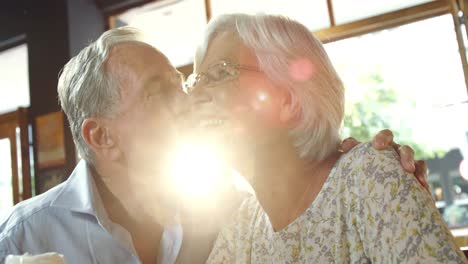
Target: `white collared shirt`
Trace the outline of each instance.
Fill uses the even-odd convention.
[[[129,232],[121,226],[113,222],[108,218],[87,163],[82,160],[78,164],[68,180],[43,194],[22,202],[15,206],[11,214],[0,225],[0,264],[4,263],[5,257],[10,254],[18,255],[26,253],[37,254],[48,252],[57,252],[63,254],[68,264],[97,263],[103,264],[126,263],[140,263]],[[180,225],[165,227],[161,240],[158,263],[169,264],[175,263],[182,243],[183,231]]]

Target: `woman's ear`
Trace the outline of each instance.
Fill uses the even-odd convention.
[[[95,155],[108,159],[115,159],[118,151],[115,136],[110,128],[106,124],[103,120],[96,118],[87,118],[83,123],[81,128],[81,132],[84,139],[87,145],[91,148]]]
[[[298,115],[298,111],[297,106],[293,105],[292,102],[291,94],[289,93],[283,93],[280,100],[279,118],[281,123],[284,124],[289,124],[294,123],[297,119]]]

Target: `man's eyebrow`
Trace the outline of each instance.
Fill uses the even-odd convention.
[[[154,75],[146,80],[143,85],[144,92],[147,93],[162,92],[164,87],[165,88],[167,84],[173,84],[175,80],[176,82],[180,82],[180,89],[182,89],[183,88],[184,76],[181,72],[178,71],[173,73],[167,74],[158,74]]]

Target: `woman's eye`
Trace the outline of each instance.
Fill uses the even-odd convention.
[[[222,81],[232,76],[232,75],[231,71],[227,68],[223,67],[224,68],[220,68],[213,72],[212,76],[213,80],[218,81]]]

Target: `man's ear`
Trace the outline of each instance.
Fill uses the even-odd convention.
[[[291,94],[289,93],[283,93],[281,96],[280,102],[279,117],[281,123],[284,124],[288,125],[293,123],[297,120],[298,116],[298,112],[297,106],[293,105],[292,102]]]
[[[84,139],[86,143],[93,151],[96,155],[104,158],[113,160],[117,158],[118,153],[119,153],[117,145],[116,138],[112,131],[107,124],[103,120],[96,118],[87,118],[83,123],[81,128],[81,132]]]

